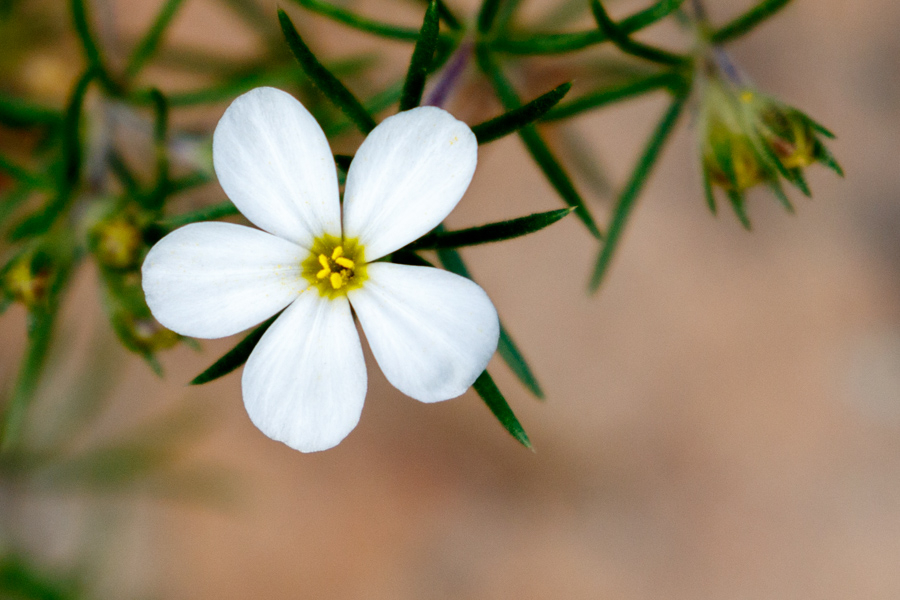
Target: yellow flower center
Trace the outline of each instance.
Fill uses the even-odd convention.
[[[320,295],[331,299],[341,296],[354,289],[361,287],[366,278],[366,267],[363,248],[355,239],[342,239],[327,234],[315,240],[310,255],[302,264],[302,274],[310,284],[318,289]]]

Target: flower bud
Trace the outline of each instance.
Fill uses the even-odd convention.
[[[744,209],[744,191],[762,184],[767,185],[788,210],[793,210],[780,184],[785,180],[810,196],[802,171],[817,161],[843,176],[842,170],[819,137],[834,137],[830,132],[800,111],[762,94],[746,85],[734,83],[716,76],[714,71],[705,82],[702,100],[701,119],[701,156],[710,207],[715,210],[714,186],[724,190],[744,225],[750,227]]]
[[[51,274],[49,267],[38,267],[32,255],[28,255],[19,258],[7,271],[4,277],[3,286],[6,292],[28,308],[33,308],[46,303]]]
[[[98,261],[105,266],[116,269],[125,269],[136,267],[139,263],[144,243],[141,230],[127,217],[120,215],[101,222],[92,230],[93,249]]]

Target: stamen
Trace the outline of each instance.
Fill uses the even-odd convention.
[[[317,279],[321,280],[324,279],[330,275],[331,273],[329,269],[321,269],[317,274]]]
[[[342,288],[344,281],[340,274],[336,273],[332,273],[330,277],[330,281],[332,288],[336,290]]]
[[[336,261],[343,255],[343,250],[342,246],[336,246],[333,251],[331,258]]]
[[[347,269],[354,269],[355,263],[351,260],[343,257],[339,257],[334,260],[337,264]]]
[[[318,257],[319,262],[323,268],[323,270],[329,271],[330,273],[330,266],[327,258],[324,254],[320,254]]]

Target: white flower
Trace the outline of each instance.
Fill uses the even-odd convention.
[[[143,265],[143,285],[152,314],[165,326],[187,337],[216,338],[232,335],[258,323],[287,307],[263,336],[246,363],[242,379],[243,400],[252,422],[267,435],[301,451],[319,451],[335,446],[357,425],[367,389],[366,366],[350,306],[355,312],[375,358],[388,380],[402,392],[425,403],[461,396],[484,369],[497,347],[500,321],[485,291],[469,280],[439,269],[375,262],[437,227],[461,199],[475,171],[478,143],[468,126],[435,107],[420,107],[385,119],[362,143],[348,172],[342,209],[333,157],[323,131],[305,108],[287,93],[271,88],[257,88],[236,99],[219,122],[214,135],[214,167],[222,188],[244,216],[262,230],[218,222],[190,224],[167,235],[151,249]]]

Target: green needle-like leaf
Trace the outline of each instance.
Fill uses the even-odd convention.
[[[572,212],[574,208],[566,208],[531,215],[519,218],[456,231],[437,231],[423,237],[407,246],[407,250],[441,249],[454,248],[496,242],[516,238],[538,231],[560,220]]]
[[[478,141],[479,145],[489,143],[516,131],[546,115],[553,107],[559,103],[572,87],[572,82],[563,84],[522,106],[490,120],[472,127]]]
[[[432,0],[426,10],[422,26],[409,65],[400,102],[399,110],[403,111],[419,106],[425,85],[428,72],[433,61],[439,33],[439,19],[438,8],[436,0]]]
[[[666,65],[675,66],[687,64],[690,60],[686,57],[678,55],[631,39],[629,34],[613,21],[599,0],[591,0],[591,8],[595,19],[601,32],[621,50],[627,54],[650,61]]]
[[[742,226],[748,231],[752,231],[752,225],[746,210],[745,199],[742,193],[731,189],[727,193],[730,202]]]
[[[661,89],[676,89],[684,86],[684,78],[674,73],[666,72],[629,82],[605,87],[575,99],[562,103],[551,110],[540,120],[546,122],[561,120],[620,101],[632,98]]]
[[[168,103],[164,95],[158,89],[151,89],[150,94],[155,108],[154,133],[154,139],[156,159],[156,182],[153,190],[144,201],[144,205],[152,210],[161,209],[168,192],[169,176],[169,160],[167,148],[169,108]]]
[[[710,174],[708,170],[704,164],[703,171],[703,183],[705,196],[708,207],[713,215],[717,215],[717,205]],[[701,164],[703,161],[702,156],[701,158]]]
[[[479,11],[477,22],[478,31],[482,34],[486,34],[490,32],[497,15],[501,0],[483,0],[482,4]]]
[[[396,40],[416,42],[419,38],[419,30],[387,24],[371,19],[357,15],[347,10],[319,0],[294,0],[300,5],[309,10],[328,17],[333,20],[368,33]]]
[[[757,26],[783,8],[791,1],[789,0],[763,0],[759,4],[712,33],[711,41],[716,44],[720,44],[742,36]]]
[[[128,77],[133,77],[139,73],[142,68],[153,55],[158,47],[167,28],[184,0],[166,0],[150,28],[134,49],[127,62],[125,72]]]
[[[335,104],[364,134],[368,134],[376,125],[375,121],[352,93],[325,67],[320,63],[302,39],[288,16],[284,11],[279,9],[278,15],[283,34],[288,45],[297,60],[309,78],[331,102]]]
[[[234,347],[203,372],[191,381],[189,385],[199,385],[207,383],[231,373],[246,362],[252,351],[259,342],[263,335],[279,315],[275,315],[258,326]]]
[[[158,225],[166,230],[173,229],[192,223],[215,220],[226,217],[240,214],[235,205],[229,201],[223,201],[223,202],[208,206],[201,209],[180,215],[169,217],[158,222]]]
[[[769,186],[773,193],[785,209],[790,213],[795,213],[795,209],[786,194],[783,188],[777,179],[770,182]]]
[[[121,87],[112,79],[103,55],[96,41],[96,37],[90,25],[87,9],[85,4],[86,0],[71,0],[70,4],[73,18],[74,26],[89,66],[97,69],[98,78],[106,89],[112,93],[117,94],[121,93]]]
[[[687,95],[683,94],[676,97],[651,136],[635,168],[614,209],[612,220],[604,243],[597,260],[590,283],[590,290],[594,293],[598,289],[608,268],[636,200],[674,127],[687,99]]]
[[[603,237],[583,199],[574,186],[569,176],[541,137],[534,125],[527,125],[519,129],[519,134],[530,154],[554,188],[568,205],[574,207],[579,218],[585,225],[591,234],[599,240]],[[499,98],[507,110],[519,108],[521,103],[517,94],[503,74],[485,46],[479,45],[476,49],[476,54],[480,68],[492,82]]]
[[[0,92],[0,124],[10,127],[53,126],[59,124],[62,119],[62,114],[58,111],[23,100]]]
[[[520,34],[519,38],[499,39],[491,42],[491,49],[500,52],[529,55],[566,53],[583,49],[609,40],[608,36],[598,29],[582,32],[547,34],[534,33]],[[655,4],[624,19],[619,24],[619,28],[625,35],[630,35],[661,20],[679,8],[684,0],[661,0]]]
[[[543,399],[544,393],[529,365],[501,321],[500,326],[500,337],[498,347],[498,353],[525,386],[538,398]],[[439,249],[437,253],[441,264],[449,271],[466,278],[473,279],[460,254],[454,249]],[[415,254],[410,252],[404,254],[421,259]]]
[[[529,438],[504,397],[486,369],[476,380],[472,386],[495,416],[509,433],[526,448],[532,448]]]

